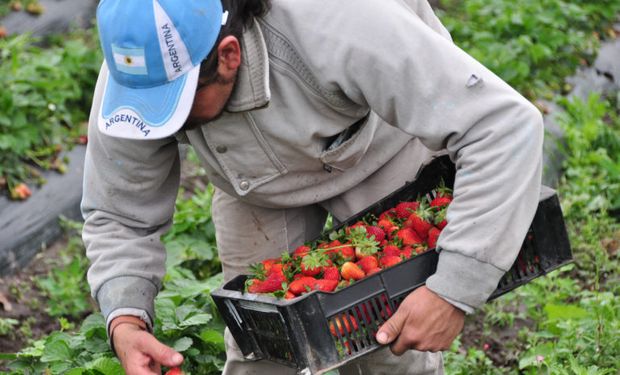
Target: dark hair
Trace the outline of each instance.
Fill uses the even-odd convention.
[[[234,36],[240,40],[245,27],[250,27],[255,17],[259,17],[267,13],[271,5],[270,0],[221,0],[224,11],[228,11],[228,20],[222,27],[212,50],[207,57],[203,61],[200,68],[200,77],[207,78],[208,81],[215,80],[217,73],[218,60],[217,53],[217,47],[223,38],[230,35]]]

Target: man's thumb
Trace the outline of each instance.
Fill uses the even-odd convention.
[[[379,343],[383,345],[388,344],[395,340],[401,331],[405,321],[407,315],[399,310],[397,310],[394,315],[383,324],[376,335],[376,338]]]
[[[180,366],[183,361],[183,356],[171,348],[159,342],[158,340],[154,339],[148,349],[148,353],[155,362],[167,367],[173,367]]]

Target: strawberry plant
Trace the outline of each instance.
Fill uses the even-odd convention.
[[[592,61],[601,37],[615,35],[609,27],[620,10],[620,3],[613,0],[596,1],[538,0],[510,1],[504,0],[442,0],[444,10],[437,13],[450,32],[455,42],[462,48],[506,81],[520,92],[531,99],[542,97],[550,98],[555,92],[565,92],[564,79],[575,72],[576,68]]]
[[[0,92],[0,189],[8,189],[14,199],[25,199],[30,192],[21,183],[45,183],[41,175],[41,170],[55,170],[62,173],[66,168],[61,152],[78,142],[80,134],[84,132],[83,124],[87,117],[96,77],[101,61],[93,32],[71,35],[65,38],[51,37],[44,41],[39,41],[26,35],[0,39],[0,86],[4,88]],[[46,43],[44,48],[40,47],[42,42]]]

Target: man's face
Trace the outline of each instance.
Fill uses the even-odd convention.
[[[222,113],[232,93],[235,83],[241,61],[241,53],[239,41],[236,37],[230,35],[223,38],[218,45],[216,50],[217,54],[217,66],[215,74],[205,77],[199,77],[197,89],[189,116],[183,129],[187,130],[215,119]]]
[[[184,127],[186,130],[213,120],[220,116],[223,111],[226,104],[232,93],[235,81],[235,76],[231,79],[225,79],[218,74],[216,78],[212,79],[205,83],[205,79],[199,78],[198,86],[192,107],[188,118]]]

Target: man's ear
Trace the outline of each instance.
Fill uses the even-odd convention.
[[[223,38],[220,42],[217,48],[218,58],[218,72],[224,79],[231,79],[236,75],[238,68],[241,63],[241,50],[239,41],[235,36],[230,35]]]

